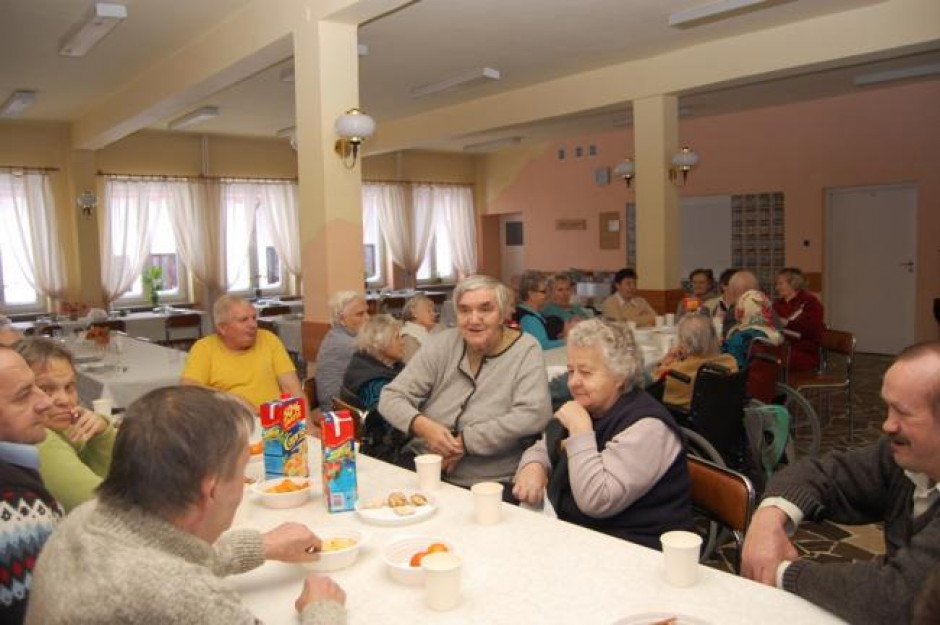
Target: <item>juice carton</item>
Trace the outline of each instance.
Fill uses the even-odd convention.
[[[266,480],[287,476],[309,476],[307,452],[306,422],[305,405],[302,399],[285,395],[281,399],[262,404],[260,408],[265,474]]]
[[[321,431],[322,447],[322,470],[324,497],[329,513],[354,510],[357,500],[356,454],[355,449],[355,426],[353,418],[348,411],[324,412]]]

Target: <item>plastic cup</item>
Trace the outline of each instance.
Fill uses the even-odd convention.
[[[460,603],[460,593],[462,561],[456,554],[439,552],[426,555],[422,559],[421,564],[425,578],[425,603],[431,609],[437,611],[446,611],[454,609]]]
[[[655,327],[660,327],[664,326],[665,321],[665,317],[662,315],[659,315],[655,316]]]
[[[414,461],[418,480],[419,490],[424,491],[432,491],[436,490],[440,487],[441,479],[441,474],[442,456],[435,454],[423,454],[415,457]]]
[[[673,327],[675,324],[675,314],[673,313],[669,313],[665,315],[665,319],[664,319],[666,327]]]
[[[702,538],[697,534],[686,531],[672,531],[661,534],[661,541],[664,557],[666,582],[677,587],[691,587],[698,581],[699,559]]]
[[[92,406],[93,412],[102,416],[109,417],[112,415],[113,403],[111,399],[107,398],[100,398],[92,401]]]
[[[474,497],[474,509],[476,522],[482,525],[491,525],[499,523],[501,516],[503,485],[495,482],[481,482],[471,486],[471,491]]]

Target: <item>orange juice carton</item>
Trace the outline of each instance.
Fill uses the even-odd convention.
[[[354,510],[357,500],[357,480],[355,438],[355,422],[348,411],[324,412],[321,428],[322,456],[322,471],[324,498],[329,513]]]
[[[260,408],[260,418],[262,430],[263,456],[266,480],[287,476],[309,476],[307,452],[306,419],[305,402],[300,398],[284,395],[281,399],[264,403]]]
[[[682,299],[682,309],[684,313],[693,313],[698,312],[700,306],[700,302],[697,298],[693,297],[687,297]]]

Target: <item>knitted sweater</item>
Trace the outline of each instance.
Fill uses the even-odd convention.
[[[502,352],[484,358],[476,376],[471,372],[466,347],[459,329],[454,328],[432,336],[398,376],[383,389],[379,403],[379,411],[396,428],[408,432],[415,417],[420,414],[462,435],[466,454],[448,476],[449,480],[464,487],[483,480],[511,481],[524,449],[533,443],[552,417],[547,377],[540,347],[533,337],[521,333]],[[423,440],[415,438],[414,451],[425,454],[427,447]]]
[[[44,486],[38,472],[28,468],[0,460],[0,623],[14,625],[23,621],[33,582],[33,572],[38,555],[64,513],[61,508]]]
[[[258,531],[248,529],[229,531],[212,545],[156,517],[134,509],[126,510],[96,500],[78,507],[60,526],[48,543],[37,565],[33,594],[26,619],[27,624],[43,625],[112,623],[220,625],[253,624],[259,622],[242,604],[236,592],[221,578],[225,575],[245,572],[264,564],[262,537]],[[345,624],[345,609],[335,602],[319,601],[308,604],[300,617],[304,625]]]
[[[769,481],[765,497],[781,497],[794,504],[811,520],[825,519],[846,524],[884,523],[886,554],[868,562],[840,563],[821,563],[800,559],[792,563],[784,573],[782,586],[854,624],[877,623],[906,623],[910,621],[912,603],[927,576],[940,562],[940,502],[936,501],[918,517],[912,518],[914,484],[893,460],[888,437],[882,437],[878,442],[869,446],[844,452],[833,452],[817,460],[807,460],[778,473]]]
[[[40,471],[46,486],[67,512],[94,497],[94,491],[106,475],[110,466],[116,430],[109,424],[106,429],[87,441],[79,443],[71,442],[65,433],[48,429],[46,439],[38,445],[41,464]]]

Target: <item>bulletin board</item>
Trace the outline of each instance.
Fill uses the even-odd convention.
[[[619,213],[614,211],[609,212],[601,212],[599,215],[599,248],[603,250],[612,250],[619,249],[622,237],[621,230],[623,225]]]

